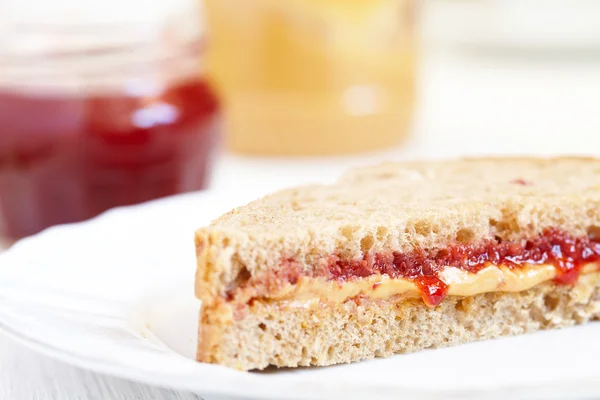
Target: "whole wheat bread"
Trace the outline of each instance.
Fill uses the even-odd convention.
[[[455,243],[478,243],[485,240],[516,241],[541,234],[547,228],[559,228],[573,237],[597,236],[600,231],[600,160],[586,158],[501,158],[488,158],[433,162],[391,163],[349,171],[337,184],[305,186],[279,192],[232,211],[195,233],[198,261],[196,293],[203,303],[199,336],[198,360],[244,369],[260,369],[269,366],[328,365],[405,352],[584,322],[599,316],[598,277],[596,273],[584,276],[572,287],[548,282],[521,293],[487,293],[465,298],[449,297],[436,308],[426,307],[422,301],[395,297],[375,301],[353,297],[340,304],[323,301],[312,307],[272,300],[272,294],[282,289],[281,278],[289,260],[307,277],[321,276],[323,263],[333,254],[340,258],[352,260],[387,251],[403,253],[421,249],[443,249]],[[244,297],[232,297],[232,292],[242,286],[251,294]]]

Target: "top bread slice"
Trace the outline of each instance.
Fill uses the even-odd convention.
[[[293,259],[307,276],[318,273],[320,262],[333,254],[345,259],[358,259],[368,254],[385,251],[406,252],[421,248],[428,249],[444,248],[456,242],[473,243],[486,239],[517,240],[538,235],[546,228],[558,228],[574,236],[600,234],[600,159],[571,157],[566,158],[488,158],[425,162],[389,163],[350,171],[335,184],[306,186],[281,191],[229,212],[195,233],[198,258],[196,291],[206,306],[227,296],[228,291],[239,283],[270,274],[285,267],[285,259]],[[268,298],[271,287],[267,285],[262,288],[261,296]]]

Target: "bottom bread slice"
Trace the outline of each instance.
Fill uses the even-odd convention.
[[[393,298],[385,300],[352,299],[340,304],[320,303],[310,306],[286,302],[255,302],[242,308],[238,305],[222,305],[216,310],[204,310],[200,328],[198,361],[216,363],[243,370],[263,369],[271,365],[280,367],[321,366],[351,362],[432,348],[442,347],[553,328],[560,328],[581,324],[600,317],[600,272],[581,276],[576,285],[568,286],[545,283],[525,291],[514,293],[503,292],[487,293],[469,297],[449,297],[437,308],[428,308],[422,301]],[[218,318],[226,313],[233,318]]]

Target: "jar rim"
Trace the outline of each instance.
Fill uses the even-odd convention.
[[[105,49],[118,49],[126,46],[137,48],[145,46],[156,47],[156,43],[168,41],[177,46],[206,37],[206,30],[201,7],[194,9],[180,7],[172,12],[164,15],[155,15],[145,18],[133,16],[128,20],[123,16],[111,21],[99,19],[91,22],[85,19],[59,20],[40,20],[21,18],[17,15],[0,15],[0,57],[11,55],[40,55],[78,53],[84,52],[91,53]],[[166,0],[187,5],[190,0]],[[193,4],[201,2],[194,0]]]
[[[199,0],[161,0],[150,2],[143,0],[104,0],[100,2],[96,0],[58,0],[50,2],[46,0],[30,0],[26,2],[11,2],[10,7],[1,7],[0,22],[4,25],[17,22],[35,25],[50,24],[65,26],[84,26],[88,27],[110,25],[126,25],[132,23],[138,24],[159,22],[172,17],[183,17],[203,14],[204,4]]]
[[[195,77],[201,77],[205,75],[203,59],[205,44],[204,38],[200,38],[180,46],[168,48],[158,45],[151,46],[145,43],[146,48],[138,47],[134,53],[130,46],[120,46],[117,52],[115,48],[98,50],[92,54],[88,52],[78,52],[39,54],[25,56],[21,54],[4,56],[0,55],[0,87],[4,90],[24,92],[77,94],[115,92],[132,85],[137,86],[135,82],[144,81],[149,82],[153,91],[160,92],[161,88]]]
[[[46,60],[58,60],[85,57],[91,59],[98,57],[111,55],[116,56],[130,54],[132,51],[141,52],[145,50],[149,53],[156,53],[156,59],[167,61],[175,58],[192,54],[198,55],[206,53],[206,38],[202,36],[189,41],[172,47],[169,51],[163,51],[164,46],[157,42],[141,41],[134,43],[98,47],[91,49],[69,49],[61,51],[51,51],[35,53],[22,53],[16,54],[12,53],[0,54],[3,67],[14,66],[22,66],[35,61]]]

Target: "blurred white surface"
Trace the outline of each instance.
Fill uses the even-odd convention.
[[[512,153],[535,154],[566,153],[600,155],[600,60],[569,58],[540,59],[519,55],[480,54],[476,52],[450,53],[443,49],[432,49],[423,54],[425,61],[420,76],[422,92],[419,99],[419,110],[415,122],[415,135],[405,147],[380,154],[333,159],[284,161],[275,159],[252,159],[230,156],[223,157],[217,165],[213,187],[217,190],[268,190],[296,183],[331,180],[349,166],[380,161],[386,159],[406,159],[427,157],[447,157],[460,155]],[[63,365],[28,351],[0,336],[0,399],[30,400],[73,399],[198,399],[194,394],[173,392],[92,374]]]
[[[600,25],[598,21],[600,14],[600,3],[596,0],[447,0],[425,0],[429,3],[427,19],[427,34],[429,38],[447,43],[458,43],[475,46],[494,47],[505,47],[535,50],[600,50]]]

